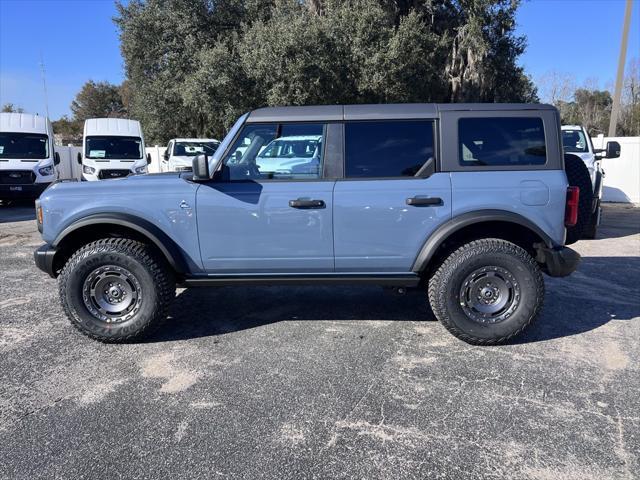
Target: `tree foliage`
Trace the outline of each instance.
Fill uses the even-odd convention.
[[[115,21],[119,29],[128,87],[128,107],[132,117],[140,119],[150,140],[163,143],[172,137],[190,135],[222,136],[233,120],[243,111],[267,105],[335,104],[344,103],[483,101],[531,101],[536,99],[536,89],[516,61],[525,48],[525,39],[514,34],[517,0],[132,0],[118,4],[118,15]]]
[[[89,79],[82,87],[71,104],[71,111],[73,115],[73,119],[78,122],[83,122],[89,118],[114,117],[121,117],[126,115],[120,91],[120,87],[107,82],[95,82]]]
[[[24,109],[15,105],[12,103],[4,103],[1,109],[2,114],[3,113],[23,113]]]

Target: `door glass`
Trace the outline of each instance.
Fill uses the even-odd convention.
[[[324,124],[250,124],[245,126],[232,146],[224,160],[223,178],[231,181],[252,180],[288,180],[315,179],[320,177],[322,169],[322,152]]]
[[[346,165],[345,170],[347,178],[362,177],[374,178],[379,177],[398,177],[415,176],[426,162],[434,156],[433,121],[382,121],[380,122],[350,122],[345,124],[345,145]]]

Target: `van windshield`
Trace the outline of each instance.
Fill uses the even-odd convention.
[[[139,159],[143,158],[143,147],[141,139],[138,137],[112,136],[90,136],[85,138],[85,157],[92,159]]]
[[[0,132],[0,158],[25,159],[44,159],[49,157],[49,153],[48,136],[43,134],[28,133]]]

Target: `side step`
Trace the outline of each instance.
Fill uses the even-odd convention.
[[[329,274],[284,274],[280,275],[268,274],[238,275],[207,275],[186,277],[179,285],[184,287],[247,285],[323,285],[346,284],[363,284],[387,286],[414,287],[420,283],[420,277],[414,273],[400,274],[356,274],[346,273],[340,274],[333,273]]]

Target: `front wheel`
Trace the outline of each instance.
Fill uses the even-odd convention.
[[[84,334],[99,341],[111,343],[124,342],[138,339],[150,333],[165,319],[168,307],[175,295],[175,283],[172,273],[166,264],[148,245],[127,238],[106,238],[89,243],[73,254],[62,270],[59,279],[59,293],[63,307],[72,324]]]
[[[538,264],[524,249],[510,242],[499,239],[482,239],[464,245],[449,255],[429,281],[428,291],[430,304],[436,317],[454,336],[468,343],[478,345],[493,345],[502,343],[521,333],[536,317],[543,303],[544,283]]]

